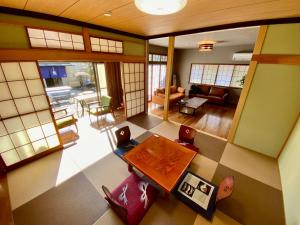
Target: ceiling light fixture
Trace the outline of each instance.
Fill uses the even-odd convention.
[[[105,16],[109,17],[112,16],[112,12],[110,11],[108,11],[104,13],[104,17]]]
[[[215,43],[217,42],[214,41],[203,41],[199,42],[199,51],[202,52],[212,51]]]
[[[187,3],[187,0],[171,0],[173,1],[167,0],[135,0],[135,4],[138,9],[148,14],[155,15],[166,15],[170,14],[175,13],[183,9]]]

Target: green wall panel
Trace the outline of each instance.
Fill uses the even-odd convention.
[[[107,38],[124,40],[125,41],[131,41],[143,44],[146,42],[144,40],[132,37],[131,37],[124,35],[108,32],[94,29],[89,29],[89,33],[92,35],[100,36],[100,37],[102,36]]]
[[[262,54],[280,54],[295,55],[299,55],[300,51],[300,23],[296,23],[294,24],[284,24],[272,25],[268,26],[268,30],[267,33],[262,50]]]
[[[1,34],[0,39],[0,48],[29,48],[29,45],[27,37],[26,31],[23,25],[17,25],[21,22],[29,26],[40,27],[70,32],[82,32],[82,27],[59,22],[52,21],[22,16],[18,16],[14,15],[0,13],[0,21],[5,21],[8,23],[0,23],[0,30]],[[89,32],[93,35],[98,36],[102,36],[108,38],[120,40],[124,40],[124,55],[140,56],[144,56],[145,46],[145,41],[141,39],[136,38],[104,31],[93,29],[89,29]]]
[[[29,48],[29,42],[27,36],[27,34],[23,26],[22,25],[18,25],[10,24],[0,23],[0,34],[1,32],[0,39],[0,48]]]
[[[125,40],[124,45],[124,53],[125,55],[140,56],[145,56],[145,48],[143,44],[140,44],[132,42],[126,42]]]
[[[299,120],[293,131],[283,151],[278,160],[281,178],[282,188],[283,194],[286,223],[288,225],[293,225],[300,224],[300,217],[299,208],[300,196],[299,192],[300,186],[300,165],[299,161],[300,157],[300,120]]]
[[[234,140],[234,143],[272,157],[276,157],[281,149],[297,117],[300,110],[300,65],[258,64],[245,105],[243,109]]]
[[[21,22],[30,26],[42,27],[46,27],[50,29],[60,30],[72,32],[82,32],[82,27],[59,22],[42,19],[35,18],[22,16],[18,16],[9,14],[6,14],[0,13],[0,20],[2,21],[6,21],[10,23],[19,23]]]

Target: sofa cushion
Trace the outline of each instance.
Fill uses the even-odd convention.
[[[185,88],[181,87],[178,87],[177,90],[177,92],[182,93],[184,93],[185,92]]]
[[[194,94],[197,94],[199,92],[199,88],[198,85],[193,84],[192,86],[191,84],[191,88],[190,92]]]
[[[176,86],[172,86],[171,85],[170,90],[171,95],[172,93],[176,93],[177,91],[177,87]]]
[[[217,87],[211,87],[209,94],[210,95],[221,97],[223,97],[224,93],[225,95],[226,89]]]
[[[179,144],[196,152],[199,153],[199,148],[198,148],[192,144],[187,142],[185,142],[179,139],[175,139],[174,141]]]
[[[73,124],[77,122],[77,119],[75,119],[71,116],[66,116],[68,117],[61,118],[56,120],[56,123],[58,128],[62,128],[73,125]]]
[[[199,92],[202,94],[208,95],[210,92],[211,86],[205,85],[198,85]]]
[[[158,88],[157,91],[157,95],[159,93],[164,94],[165,92],[165,88]]]
[[[179,98],[183,96],[183,94],[181,93],[174,93],[170,95],[170,100],[178,99]]]
[[[123,158],[123,156],[133,148],[139,144],[138,142],[133,139],[132,139],[127,143],[118,147],[116,148],[118,149],[114,150],[114,153],[121,158]]]
[[[157,96],[164,98],[165,96],[165,94],[163,93],[157,93]]]

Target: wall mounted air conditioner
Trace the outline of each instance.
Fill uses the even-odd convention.
[[[252,57],[252,52],[236,52],[238,53],[234,53],[232,59],[234,61],[250,61]]]

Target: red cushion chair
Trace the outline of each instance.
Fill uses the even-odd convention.
[[[131,139],[131,133],[128,125],[115,131],[115,133],[117,140],[117,149],[113,152],[121,158],[123,158],[124,155],[133,148],[139,144],[138,142],[133,139]]]
[[[180,126],[179,135],[179,139],[177,139],[174,141],[194,151],[199,152],[199,149],[195,146],[193,145],[195,136],[196,136],[196,130],[190,127],[183,125]]]
[[[135,225],[139,224],[142,219],[155,200],[156,196],[157,196],[158,192],[152,185],[142,179],[138,176],[136,174],[132,173],[129,177],[124,180],[117,188],[110,193],[108,189],[104,186],[101,187],[106,195],[105,199],[107,200],[111,207],[123,221],[127,224],[131,225]]]

